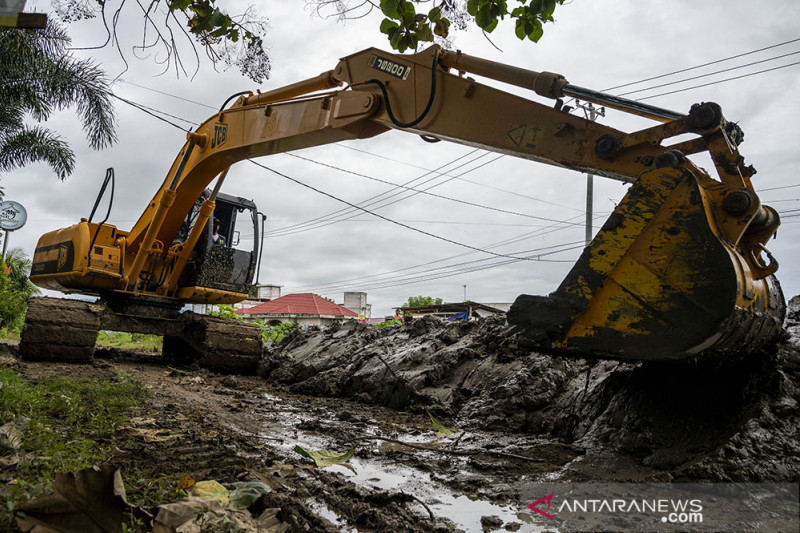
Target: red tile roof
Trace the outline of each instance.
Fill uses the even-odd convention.
[[[241,315],[273,314],[282,315],[288,314],[311,315],[319,315],[355,317],[359,316],[354,312],[312,293],[302,293],[298,294],[290,294],[255,306],[247,309],[240,309],[235,312]]]

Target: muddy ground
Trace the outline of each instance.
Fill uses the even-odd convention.
[[[125,430],[135,437],[128,448],[114,451],[124,479],[126,465],[153,464],[153,476],[190,474],[196,479],[261,480],[273,488],[265,505],[282,509],[282,519],[297,531],[537,531],[520,491],[532,481],[800,481],[800,298],[791,302],[787,328],[791,335],[775,350],[739,358],[718,358],[673,364],[638,364],[570,359],[521,351],[503,319],[449,323],[426,318],[400,328],[377,329],[353,323],[322,331],[296,332],[266,351],[256,377],[222,376],[197,368],[164,367],[155,355],[103,351],[93,366],[20,362],[20,368],[29,376],[60,375],[107,378],[121,372],[133,375],[154,393],[150,402]],[[295,446],[341,452],[356,447],[350,470],[340,466],[319,469],[293,451]],[[435,432],[429,413],[445,426],[458,428],[449,437]]]

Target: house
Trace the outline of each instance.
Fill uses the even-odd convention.
[[[485,317],[496,314],[505,314],[506,310],[475,302],[465,301],[467,302],[445,303],[437,305],[431,305],[411,307],[400,307],[394,308],[398,315],[410,315],[414,318],[419,318],[426,315],[431,315],[443,318],[449,318],[462,314],[464,318],[481,317]]]
[[[324,326],[340,320],[358,320],[358,313],[357,313],[312,293],[302,293],[298,294],[291,294],[247,308],[237,310],[236,314],[243,318],[254,319],[263,319],[270,325],[276,325],[282,322],[290,322],[298,326]]]
[[[256,295],[248,297],[246,300],[231,305],[236,309],[250,308],[265,302],[279,298],[281,295],[281,287],[276,285],[256,285]],[[215,304],[207,304],[195,303],[190,306],[192,311],[199,314],[209,314],[219,307]]]

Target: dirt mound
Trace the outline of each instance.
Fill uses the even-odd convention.
[[[430,410],[434,415],[452,419],[462,429],[517,432],[560,439],[586,451],[589,458],[610,454],[673,479],[772,481],[800,480],[800,296],[791,300],[787,326],[791,337],[773,351],[732,359],[716,359],[654,364],[637,364],[567,358],[525,351],[518,346],[516,336],[502,317],[470,322],[446,322],[429,316],[399,328],[378,329],[353,322],[323,331],[295,332],[265,354],[258,371],[271,382],[288,386],[292,392],[316,396],[342,397],[409,411]],[[576,475],[592,477],[591,467]]]

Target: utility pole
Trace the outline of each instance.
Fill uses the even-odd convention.
[[[593,175],[589,173],[587,177],[586,211],[585,224],[585,244],[588,246],[592,239],[593,233],[592,221],[593,217]],[[595,108],[591,102],[583,104],[578,100],[575,100],[575,107],[582,109],[586,118],[591,121],[595,121],[598,116],[605,116],[605,107]]]

